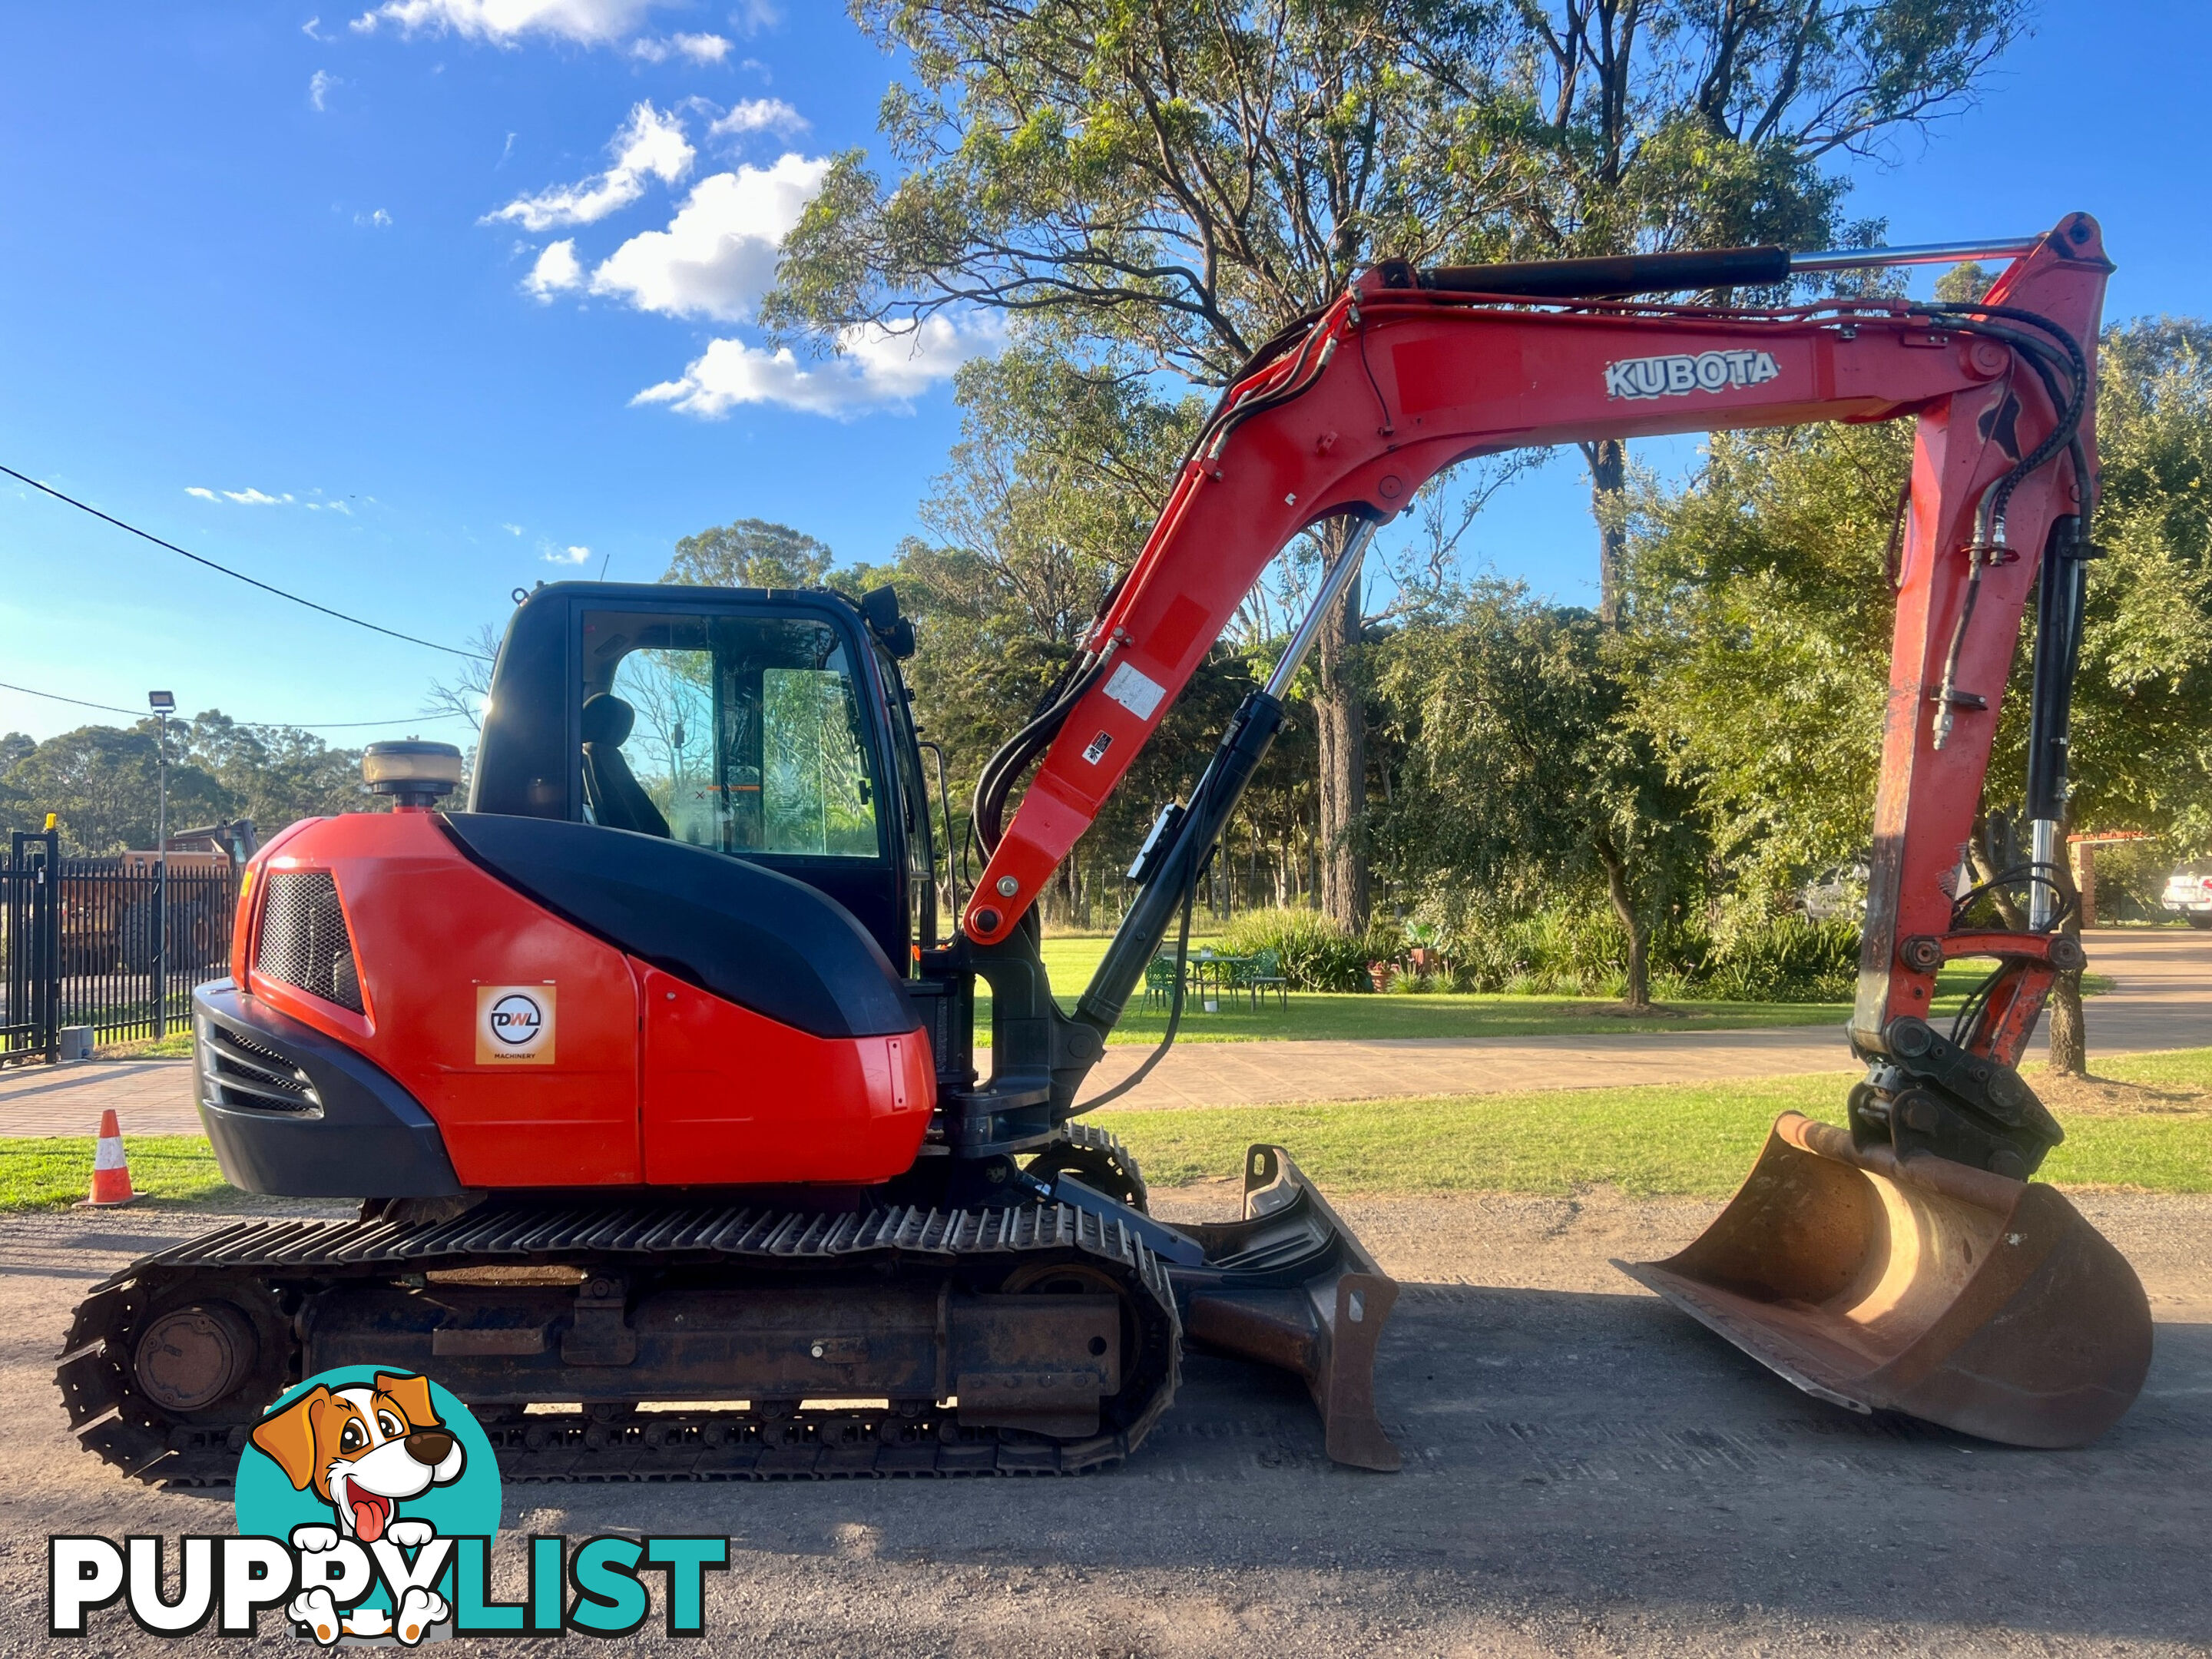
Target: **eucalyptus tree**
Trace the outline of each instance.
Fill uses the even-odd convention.
[[[1487,0],[857,0],[855,15],[884,45],[908,53],[912,73],[885,96],[879,119],[897,175],[886,184],[857,150],[835,159],[818,196],[788,240],[767,321],[832,338],[857,325],[911,326],[936,313],[986,309],[1022,319],[1028,337],[1087,362],[1104,358],[1200,386],[1220,387],[1267,340],[1331,299],[1361,269],[1386,255],[1425,261],[1477,256],[1490,244],[1507,195],[1530,188],[1524,171],[1467,131],[1481,121],[1435,72],[1442,65],[1471,83],[1519,38],[1519,21]],[[1366,791],[1365,713],[1355,663],[1363,617],[1355,590],[1331,617],[1317,658],[1326,908],[1349,923],[1364,921],[1368,880],[1355,836]],[[1341,531],[1323,535],[1324,559],[1341,556]]]
[[[1519,187],[1502,191],[1514,257],[1552,258],[1774,242],[1800,249],[1873,238],[1881,223],[1847,220],[1848,162],[1893,162],[1937,120],[1969,105],[1997,59],[2023,30],[2027,0],[1512,0],[1506,11],[1518,28],[1503,59],[1485,63],[1449,50],[1421,56],[1423,71],[1462,109],[1483,112],[1459,126],[1466,164],[1492,173],[1507,166]],[[1601,612],[1617,621],[1626,532],[1626,448],[1618,440],[1584,444],[1601,543]]]

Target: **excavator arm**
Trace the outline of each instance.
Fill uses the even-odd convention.
[[[1774,285],[1811,265],[1909,264],[1916,249],[1802,259],[1773,249],[1424,271],[1384,264],[1266,352],[1231,388],[1198,440],[1143,550],[1103,609],[1063,690],[986,769],[975,819],[989,861],[962,919],[964,952],[1000,975],[1023,954],[1009,938],[1269,562],[1295,535],[1334,516],[1357,521],[1267,687],[1248,696],[1186,804],[1165,811],[1134,872],[1139,894],[1072,1018],[1042,1006],[1030,1054],[1051,1054],[1049,1084],[1010,1097],[1000,1078],[958,1109],[1020,1097],[1060,1122],[1129,1085],[1077,1105],[1073,1095],[1201,871],[1283,718],[1291,676],[1376,527],[1455,462],[1510,448],[1684,432],[1916,416],[1917,441],[1890,560],[1896,617],[1859,983],[1849,1036],[1869,1069],[1847,1100],[1848,1131],[1785,1113],[1742,1190],[1702,1237],[1673,1259],[1623,1269],[1805,1390],[1856,1410],[1898,1409],[2003,1442],[2055,1447],[2093,1440],[2132,1402],[2149,1363],[2148,1306],[2130,1266],[2052,1188],[2026,1180],[2063,1133],[2015,1068],[2053,977],[2083,962],[2065,921],[2060,870],[2069,717],[2094,489],[2092,359],[2108,266],[2094,222],[2078,214],[2024,245],[1984,297],[1968,305],[1848,299],[1766,311],[1644,303],[1632,295]],[[1989,884],[2025,896],[2025,927],[1975,927],[1968,849],[2027,599],[2039,599],[2025,807],[2032,847]],[[1375,1335],[1346,1285],[1388,1285],[1364,1258],[1337,1273],[1334,1358],[1304,1369],[1338,1441],[1337,1419],[1367,1424],[1365,1366]],[[1241,1352],[1304,1328],[1244,1290],[1179,1282],[1193,1333]],[[1999,963],[1944,1036],[1929,1020],[1943,963],[1970,956]],[[1001,827],[1003,801],[1026,765],[1042,760],[1017,812]]]
[[[1011,823],[982,826],[991,856],[962,921],[976,945],[1004,940],[1085,830],[1272,558],[1299,532],[1340,514],[1375,525],[1406,508],[1425,482],[1460,460],[1512,448],[1717,429],[1917,416],[1917,441],[1894,576],[1897,617],[1863,966],[1851,1032],[1863,1053],[1884,1056],[1897,1020],[1924,1022],[1943,961],[1996,951],[2005,963],[1959,1054],[1937,1038],[1944,1066],[1971,1070],[1965,1052],[2011,1071],[2054,972],[2078,963],[2076,941],[2054,933],[2052,837],[2063,795],[2064,705],[2079,617],[2081,524],[2094,489],[2089,361],[2108,267],[2094,222],[2076,214],[2027,246],[1975,307],[1844,300],[1773,311],[1660,305],[1588,295],[1775,281],[1790,274],[1790,257],[1775,249],[1425,271],[1378,266],[1231,387],[1194,447],[1145,547],[1097,620],[1068,690],[1030,732],[1042,760]],[[2001,937],[1959,928],[1961,869],[2027,596],[2046,571],[2036,739],[2029,817],[2039,828],[2033,867],[2008,873],[2028,892],[2035,927]],[[1945,1155],[2024,1176],[2040,1155],[2039,1124],[2004,1142],[1937,1136]],[[1128,988],[1094,985],[1088,1010],[1109,1024]],[[1158,933],[1143,928],[1122,957],[1148,957]]]

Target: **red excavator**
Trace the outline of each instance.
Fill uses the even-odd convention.
[[[264,1404],[301,1376],[357,1362],[425,1370],[476,1407],[511,1479],[1079,1472],[1124,1458],[1170,1406],[1184,1345],[1290,1370],[1311,1389],[1331,1457],[1376,1469],[1399,1463],[1373,1405],[1373,1356],[1397,1290],[1280,1147],[1251,1149],[1241,1220],[1173,1227],[1149,1216],[1141,1174],[1113,1137],[1080,1124],[1085,1081],[1152,957],[1181,926],[1222,829],[1282,721],[1289,682],[1374,532],[1453,462],[1519,446],[1822,421],[1917,418],[1917,451],[1893,552],[1896,637],[1852,1045],[1869,1066],[1839,1127],[1785,1115],[1738,1199],[1686,1252],[1629,1272],[1806,1390],[1856,1410],[1895,1409],[2015,1444],[2080,1444],[2126,1410],[2148,1361],[2148,1310],[2129,1266],[2033,1170],[2062,1133],[2015,1067],[2054,975],[2081,965],[2058,877],[2069,709],[2094,492],[2091,363],[2107,264],[2091,219],[2011,243],[1793,256],[1773,247],[1428,270],[1384,263],[1261,349],[1224,394],[1066,679],[983,771],[972,818],[987,863],[947,939],[934,908],[953,839],[941,795],[933,805],[899,666],[915,643],[894,595],[561,583],[520,604],[498,655],[466,812],[437,811],[460,758],[445,745],[376,744],[365,769],[394,810],[301,822],[260,851],[240,896],[232,976],[196,997],[200,1109],[226,1176],[249,1192],[365,1200],[354,1221],[245,1220],[131,1265],[81,1304],[58,1378],[83,1443],[149,1481],[227,1481]],[[1139,894],[1072,1014],[1046,983],[1034,903],[1269,561],[1297,534],[1340,515],[1356,526],[1266,687],[1246,699],[1186,801],[1164,809],[1133,872]],[[2038,595],[2024,857],[1996,877],[2025,898],[2024,929],[1978,927],[1962,862],[2029,593]],[[1969,305],[1852,297],[1757,309],[1649,297],[1767,289],[1826,270],[2012,254],[1990,293]],[[1998,964],[1946,1030],[1930,1018],[1938,970],[1966,957]],[[973,1040],[979,982],[989,991],[988,1076]]]

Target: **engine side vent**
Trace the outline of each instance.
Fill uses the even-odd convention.
[[[276,872],[266,877],[256,971],[357,1013],[365,1012],[349,930],[331,874],[325,871]]]
[[[281,1053],[231,1027],[204,1018],[198,1037],[204,1097],[210,1105],[320,1117],[324,1104],[305,1072]]]

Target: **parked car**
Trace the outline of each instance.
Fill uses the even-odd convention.
[[[2181,915],[2194,927],[2212,928],[2212,865],[2190,865],[2171,874],[2162,894],[2161,906],[2166,911]]]

